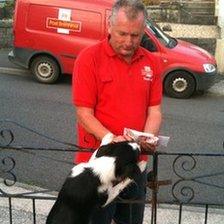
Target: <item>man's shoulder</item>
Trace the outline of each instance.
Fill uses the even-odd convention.
[[[143,47],[140,47],[142,54],[146,60],[149,60],[154,63],[159,63],[159,59],[158,55],[155,54],[149,51]]]
[[[80,55],[79,53],[79,57],[81,57],[85,56],[85,57],[89,56],[93,57],[91,56],[97,55],[102,48],[103,44],[103,41],[99,41],[101,42],[98,42],[81,50]]]
[[[145,48],[141,46],[140,47],[141,51],[144,56],[149,57],[154,57],[152,52],[151,52]]]

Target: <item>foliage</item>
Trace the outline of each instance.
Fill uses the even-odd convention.
[[[161,1],[162,0],[143,0],[143,2],[146,6],[155,5],[159,5]]]
[[[7,0],[5,1],[0,3],[0,19],[7,19],[12,18],[13,11],[14,9],[15,1],[13,0]]]

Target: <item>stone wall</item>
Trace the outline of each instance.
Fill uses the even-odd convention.
[[[149,14],[153,18],[154,18],[158,21],[163,21],[175,23],[192,24],[210,25],[214,25],[217,23],[217,19],[215,16],[215,0],[205,0],[189,1],[181,0],[183,1],[177,0],[170,1],[166,0],[162,0],[158,5],[149,5],[147,6]]]
[[[215,55],[217,40],[214,38],[178,38],[180,39],[194,44],[198,46],[199,46],[204,49],[210,53],[214,56]]]
[[[216,41],[219,37],[219,30],[217,26],[213,25],[194,25],[184,24],[164,23],[158,23],[159,26],[164,29],[165,28],[167,34],[173,37],[187,41],[192,43],[206,50],[212,54],[213,55],[215,55],[216,43]]]
[[[220,73],[224,74],[224,62],[223,58],[224,48],[224,0],[215,0],[217,1],[216,10],[216,16],[218,17],[218,21],[217,23],[220,30],[220,36],[217,40],[216,49],[216,54],[215,54],[218,67]]]
[[[13,38],[12,27],[12,20],[0,20],[0,48],[8,48],[12,47]]]

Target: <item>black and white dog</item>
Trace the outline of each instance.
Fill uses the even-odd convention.
[[[134,142],[121,142],[117,143],[112,143],[102,146],[96,151],[88,162],[77,165],[72,169],[71,173],[67,178],[59,193],[58,197],[47,218],[46,224],[88,224],[90,220],[93,210],[98,207],[103,207],[112,202],[125,187],[139,178],[146,167],[146,162],[142,161],[138,161],[140,153],[140,146]]]

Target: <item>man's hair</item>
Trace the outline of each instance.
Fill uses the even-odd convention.
[[[139,13],[143,13],[145,21],[147,20],[148,14],[144,4],[143,4],[141,0],[117,0],[114,4],[112,8],[112,13],[110,18],[110,22],[112,23],[115,21],[118,11],[122,8],[126,9],[125,10],[125,14],[129,20],[133,20],[137,18],[139,14]]]

